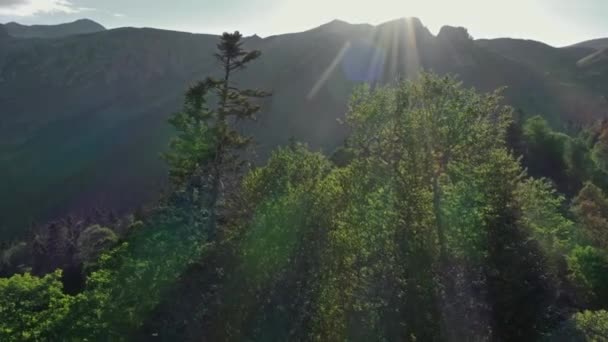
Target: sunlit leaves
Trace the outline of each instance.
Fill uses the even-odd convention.
[[[520,221],[523,226],[530,230],[531,234],[541,245],[546,253],[554,257],[559,256],[563,256],[570,247],[572,236],[573,238],[573,223],[563,216],[565,198],[556,192],[551,183],[544,179],[528,179],[519,184],[517,190],[517,199],[521,212],[521,216]]]
[[[606,285],[608,282],[608,253],[604,250],[599,249],[588,246],[576,246],[570,253],[567,259],[570,272],[570,278],[582,293],[583,298],[594,307],[605,307],[608,303],[608,292]]]
[[[62,338],[70,310],[74,302],[74,298],[63,293],[61,281],[61,271],[57,271],[40,278],[28,274],[16,275],[10,278],[0,278],[0,339],[4,341],[27,341],[58,340]]]

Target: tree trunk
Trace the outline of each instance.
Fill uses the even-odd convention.
[[[212,171],[211,180],[212,184],[210,192],[210,199],[208,204],[209,216],[209,240],[214,241],[217,236],[217,222],[218,218],[217,211],[217,204],[221,196],[221,167],[223,163],[225,150],[224,151],[225,127],[227,125],[226,116],[226,108],[228,99],[230,72],[230,67],[231,59],[227,58],[224,68],[224,81],[222,85],[219,115],[219,124],[222,130],[221,134],[217,143],[215,159]]]

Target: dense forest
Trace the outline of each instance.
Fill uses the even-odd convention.
[[[241,128],[242,123],[255,120],[264,98],[273,95],[264,91],[239,88],[233,76],[254,63],[262,53],[244,50],[242,36],[238,32],[222,35],[215,54],[223,76],[199,81],[186,92],[183,109],[170,117],[175,136],[163,158],[168,166],[171,185],[159,202],[125,216],[99,211],[86,217],[70,217],[34,228],[26,239],[3,244],[0,270],[0,341],[185,341],[595,341],[608,340],[608,121],[556,131],[544,118],[506,106],[500,91],[483,94],[463,86],[455,77],[422,72],[414,79],[397,79],[389,85],[363,85],[353,92],[343,124],[350,134],[342,146],[329,155],[309,149],[305,142],[294,141],[274,151],[262,166],[250,162],[256,146]]]

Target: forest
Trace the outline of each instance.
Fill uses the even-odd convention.
[[[261,51],[244,49],[242,35],[237,32],[221,35],[215,55],[223,77],[202,79],[185,92],[183,108],[170,117],[175,136],[162,157],[168,167],[170,184],[160,200],[124,216],[102,211],[86,217],[69,216],[32,229],[26,238],[1,243],[0,263],[0,341],[608,341],[608,120],[556,130],[545,118],[516,110],[505,103],[501,89],[487,94],[462,85],[457,76],[443,76],[423,71],[413,79],[397,78],[388,85],[362,85],[353,92],[343,124],[350,132],[343,146],[327,154],[294,139],[274,151],[262,165],[253,162],[256,144],[241,128],[242,123],[256,120],[265,98],[274,96],[262,89],[241,89],[233,76],[263,57]]]

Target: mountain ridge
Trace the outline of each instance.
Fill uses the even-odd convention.
[[[594,39],[585,41],[569,46],[569,48],[576,47],[581,47],[592,48],[596,50],[601,50],[605,48],[608,48],[608,38],[597,38],[599,39]]]
[[[72,35],[96,33],[107,30],[106,28],[100,24],[90,19],[79,19],[72,22],[50,25],[25,25],[14,22],[10,22],[3,25],[10,36],[17,38],[60,38]]]

